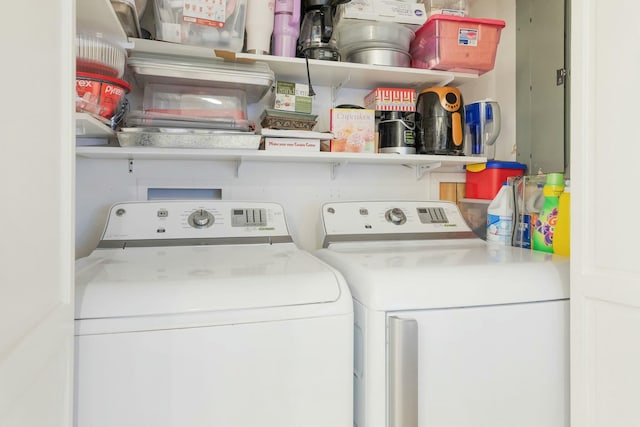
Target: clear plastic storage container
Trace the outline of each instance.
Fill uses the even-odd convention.
[[[424,0],[428,15],[442,14],[462,16],[468,16],[468,0]]]
[[[102,75],[97,74],[76,72],[76,111],[88,113],[106,119],[110,119],[121,111],[125,101],[125,96],[130,90],[130,85],[125,81]]]
[[[76,36],[76,71],[82,73],[89,73],[102,75],[112,78],[121,79],[124,73],[127,53],[125,49],[99,34],[90,34],[78,33]]]
[[[153,114],[157,117],[168,116],[195,119],[229,119],[239,121],[245,121],[247,116],[246,97],[243,90],[204,87],[160,84],[147,84],[144,90],[143,109],[145,113]]]
[[[432,15],[416,33],[410,48],[410,53],[412,57],[411,64],[412,68],[423,68],[465,73],[483,74],[494,68],[496,53],[501,31],[506,22],[500,20],[467,18],[450,15]]]
[[[185,57],[138,52],[133,52],[127,59],[127,65],[132,71],[138,85],[142,87],[150,83],[173,84],[231,89],[239,89],[246,93],[247,103],[256,103],[268,93],[275,81],[274,73],[267,64],[262,62],[246,63],[241,63],[208,58]]]
[[[488,207],[492,200],[463,198],[458,202],[458,206],[463,217],[469,226],[476,235],[486,241],[487,221],[487,213]]]
[[[247,5],[247,0],[231,0],[210,2],[206,0],[155,0],[156,39],[166,41],[207,47],[236,52],[240,52],[243,46]]]

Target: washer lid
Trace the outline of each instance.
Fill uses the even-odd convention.
[[[336,301],[342,292],[335,271],[311,255],[298,249],[292,243],[271,245],[190,246],[115,249],[98,250],[76,263],[76,319],[89,319],[238,310],[326,303]]]
[[[335,267],[344,275],[354,298],[369,308],[386,311],[487,305],[545,301],[569,298],[569,258],[510,246],[490,245],[478,238],[457,240],[407,241],[403,242],[337,243],[319,251],[315,254]]]

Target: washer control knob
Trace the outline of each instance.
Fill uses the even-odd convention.
[[[209,212],[203,209],[199,209],[190,214],[188,218],[188,221],[191,226],[195,228],[204,228],[209,227],[214,224],[214,219],[213,215]]]
[[[401,225],[405,223],[407,219],[405,213],[399,208],[394,208],[387,210],[385,214],[385,218],[387,221],[392,223],[396,225]]]

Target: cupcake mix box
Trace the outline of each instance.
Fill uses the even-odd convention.
[[[375,139],[375,111],[370,109],[361,109],[335,108],[331,110],[330,121],[330,129],[334,136],[330,143],[330,152],[358,152],[373,153],[377,152],[377,145]]]

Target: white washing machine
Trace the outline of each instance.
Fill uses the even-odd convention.
[[[353,306],[349,290],[339,272],[295,246],[288,231],[283,210],[278,204],[222,201],[156,201],[115,204],[110,210],[106,227],[96,251],[77,262],[76,291],[75,426],[80,427],[301,427],[352,426]]]
[[[564,427],[569,426],[569,258],[519,248],[490,245],[474,236],[454,203],[440,201],[410,202],[328,202],[322,208],[324,247],[315,254],[343,272],[354,298],[355,342],[354,388],[355,425],[362,427]]]

